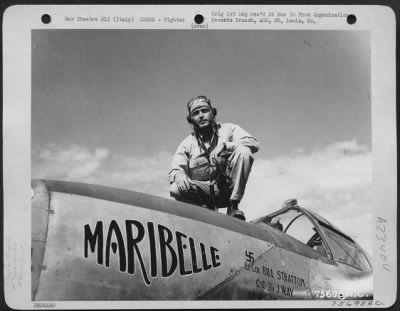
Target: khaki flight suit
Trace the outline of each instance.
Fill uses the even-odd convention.
[[[230,200],[240,201],[242,199],[253,162],[253,153],[258,151],[259,145],[256,139],[239,126],[231,123],[225,123],[223,124],[218,124],[218,133],[213,137],[209,151],[210,152],[218,145],[225,143],[226,147],[225,155],[219,162],[219,167],[224,173],[230,181],[231,187],[228,192],[218,181],[214,187],[214,191],[217,207],[227,207]],[[178,147],[172,162],[172,168],[169,173],[170,189],[171,196],[178,200],[195,204],[202,205],[212,206],[212,202],[210,190],[210,178],[215,172],[216,166],[207,159],[207,154],[198,139],[192,134],[184,139]],[[183,193],[179,191],[174,181],[175,177],[179,173],[184,173],[191,179],[193,187],[188,191]]]

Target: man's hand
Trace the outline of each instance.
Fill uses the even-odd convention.
[[[217,159],[221,154],[222,152],[226,150],[226,146],[224,142],[223,144],[218,145],[214,148],[210,154],[210,160],[213,162],[219,160]]]
[[[177,173],[175,176],[175,182],[179,191],[182,192],[189,192],[191,185],[189,177],[184,173]]]

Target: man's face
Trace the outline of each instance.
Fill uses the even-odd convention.
[[[194,124],[197,128],[202,129],[206,128],[212,125],[213,115],[209,106],[208,105],[204,105],[194,109],[191,113],[191,117]]]

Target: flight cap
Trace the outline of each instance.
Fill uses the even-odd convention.
[[[189,113],[190,113],[196,109],[197,109],[204,106],[211,108],[212,108],[210,102],[208,98],[204,96],[199,96],[195,98],[194,98],[188,102],[187,106]]]

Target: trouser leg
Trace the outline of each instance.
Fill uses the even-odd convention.
[[[192,180],[191,182],[192,186],[190,191],[180,192],[175,183],[172,183],[170,187],[170,195],[176,199],[176,200],[188,203],[197,205],[201,205],[205,204],[208,208],[212,208],[212,201],[210,191],[210,182],[206,181],[200,181]],[[217,193],[215,194],[218,195],[218,190],[216,189]]]
[[[252,153],[248,147],[238,146],[234,151],[229,158],[226,169],[226,175],[232,179],[233,187],[230,199],[232,201],[239,201],[242,199],[253,162],[253,158]]]

